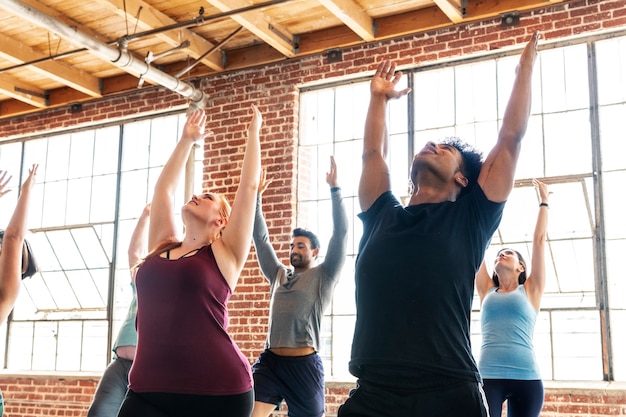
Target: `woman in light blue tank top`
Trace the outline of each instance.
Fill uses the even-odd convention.
[[[536,320],[545,286],[545,245],[548,217],[548,192],[546,184],[534,179],[533,184],[538,190],[540,199],[539,210],[533,237],[531,269],[528,275],[526,263],[520,253],[510,248],[504,248],[498,252],[494,265],[493,275],[489,276],[484,260],[476,277],[476,288],[481,301],[481,319],[482,341],[479,365],[491,417],[501,417],[503,402],[507,401],[507,417],[539,417],[543,405],[544,390],[533,348],[533,337]]]

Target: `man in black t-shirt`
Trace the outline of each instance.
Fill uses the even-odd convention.
[[[504,204],[512,188],[517,160],[530,113],[532,72],[537,53],[539,34],[535,33],[521,55],[511,95],[503,119],[497,142],[482,164],[482,155],[458,139],[450,139],[440,143],[429,142],[413,159],[411,178],[414,188],[406,208],[391,193],[390,172],[386,161],[387,141],[387,101],[405,96],[410,89],[395,90],[402,74],[395,72],[395,64],[388,61],[379,65],[370,85],[371,97],[365,125],[362,172],[359,187],[360,216],[364,225],[356,266],[356,294],[357,316],[349,371],[358,378],[357,386],[339,410],[338,417],[415,417],[482,417],[488,415],[481,387],[481,380],[471,352],[469,327],[475,276],[487,246],[500,221]]]

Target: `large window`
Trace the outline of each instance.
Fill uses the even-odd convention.
[[[100,371],[107,362],[111,346],[124,319],[132,296],[127,252],[130,236],[144,207],[151,199],[155,181],[175,144],[184,120],[184,114],[175,114],[96,128],[41,137],[26,141],[0,145],[0,166],[14,175],[11,185],[17,190],[7,195],[18,196],[17,189],[32,163],[40,163],[37,178],[32,195],[28,227],[31,232],[27,237],[32,244],[41,272],[25,281],[10,319],[1,327],[1,346],[6,368],[16,370]],[[3,218],[8,218],[16,204],[3,198],[1,202]],[[202,160],[196,160],[196,183],[200,185]],[[183,187],[179,187],[175,208],[182,206]]]
[[[619,150],[626,150],[622,126],[626,116],[626,37],[612,37],[565,45],[542,45],[534,73],[532,113],[516,172],[515,187],[507,203],[502,221],[487,251],[486,260],[493,260],[498,249],[504,246],[517,248],[529,261],[539,198],[530,180],[537,177],[548,183],[552,193],[546,254],[548,278],[536,329],[535,346],[543,378],[550,380],[626,380],[626,303],[623,296],[626,286],[619,260],[626,249],[626,225],[622,214],[626,209],[620,186],[626,178],[626,161]],[[330,153],[337,159],[343,192],[352,220],[347,262],[330,310],[325,317],[323,355],[328,375],[340,379],[349,375],[347,368],[355,316],[354,295],[354,261],[361,232],[356,189],[360,173],[363,126],[369,97],[368,79],[345,84],[303,89],[301,96],[298,196],[298,224],[318,230],[322,237],[328,236],[330,224],[323,220],[330,211],[327,187],[323,182]],[[487,153],[494,144],[511,88],[519,55],[515,53],[424,68],[402,69],[413,92],[403,99],[391,102],[389,121],[390,146],[388,163],[391,169],[393,193],[402,198],[408,196],[408,174],[412,156],[426,141],[458,136]],[[476,295],[472,317],[472,342],[475,355],[480,353],[480,303]]]

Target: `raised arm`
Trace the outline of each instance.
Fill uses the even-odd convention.
[[[529,117],[531,104],[532,76],[534,64],[537,56],[537,44],[540,37],[539,32],[535,32],[523,51],[516,69],[516,75],[509,100],[506,108],[496,144],[487,157],[479,175],[478,181],[489,200],[496,202],[501,202],[507,199],[513,186],[513,181],[521,147],[521,142],[526,130]]]
[[[262,115],[256,106],[252,104],[252,119],[248,128],[248,138],[242,166],[240,182],[236,192],[230,217],[227,224],[222,233],[222,238],[217,240],[219,246],[222,247],[231,261],[225,264],[220,264],[220,269],[231,287],[235,288],[240,273],[248,256],[250,250],[258,186],[261,172],[260,151],[260,131],[262,123]]]
[[[492,288],[496,285],[493,280],[490,276],[486,267],[485,260],[483,260],[477,273],[475,277],[475,287],[479,296],[481,304],[491,288]]]
[[[172,239],[176,237],[176,228],[174,212],[174,198],[177,187],[183,175],[186,163],[193,145],[206,137],[209,132],[205,135],[206,113],[201,110],[196,110],[189,115],[184,126],[181,137],[165,165],[157,181],[152,202],[149,231],[148,250],[155,248],[157,244],[165,239]]]
[[[365,123],[362,159],[362,171],[358,191],[361,210],[366,211],[380,195],[391,189],[390,173],[385,159],[387,154],[388,140],[388,135],[386,123],[388,100],[397,99],[409,93],[409,88],[398,91],[395,88],[402,76],[401,72],[395,72],[396,65],[388,60],[379,65],[370,84],[370,101]]]
[[[262,195],[272,181],[266,178],[266,171],[262,169],[258,190],[253,231],[253,240],[255,247],[258,263],[263,274],[270,283],[273,283],[280,268],[285,267],[279,260],[269,239],[269,233],[266,222],[263,215],[262,208]]]
[[[22,252],[24,240],[27,230],[27,217],[31,191],[34,184],[38,167],[38,164],[33,164],[26,179],[23,184],[12,216],[5,230],[0,255],[0,323],[4,322],[12,309],[19,292],[21,284],[22,260]],[[1,189],[6,185],[4,174],[0,180],[2,184]]]
[[[532,184],[537,188],[540,198],[540,205],[538,209],[538,214],[533,237],[531,270],[524,285],[527,295],[531,303],[538,312],[540,308],[541,299],[544,293],[546,277],[545,258],[545,243],[547,235],[548,215],[548,206],[549,194],[547,185],[542,182],[535,179]]]
[[[328,247],[324,261],[321,266],[328,274],[331,278],[335,280],[339,278],[339,272],[345,262],[347,246],[348,220],[337,177],[337,169],[335,160],[333,156],[330,157],[330,170],[326,176],[326,181],[330,187],[332,207],[333,231],[329,242]]]
[[[135,283],[136,267],[139,262],[145,255],[147,251],[148,235],[148,226],[150,215],[151,205],[147,204],[144,208],[138,220],[134,230],[131,236],[128,251],[128,257],[129,267],[131,271],[131,281]]]

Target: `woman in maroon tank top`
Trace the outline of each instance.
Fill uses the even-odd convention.
[[[248,139],[242,165],[241,176],[232,207],[223,196],[213,193],[195,195],[183,206],[181,214],[185,229],[182,240],[178,240],[174,217],[174,197],[192,147],[213,133],[205,132],[206,116],[205,111],[195,111],[189,115],[180,138],[156,183],[153,197],[149,230],[149,254],[137,272],[137,321],[138,341],[135,359],[129,378],[129,390],[118,415],[122,417],[199,416],[248,417],[252,411],[253,399],[250,364],[227,332],[228,320],[226,305],[235,288],[250,249],[257,190],[261,171],[259,134],[262,122],[261,112],[252,104],[252,119],[248,128]]]

